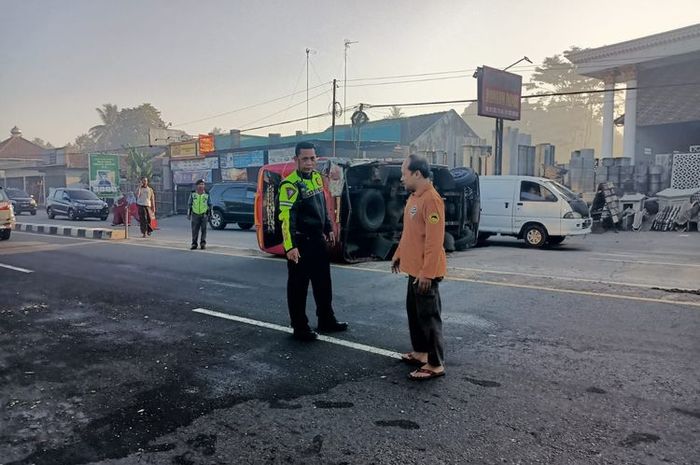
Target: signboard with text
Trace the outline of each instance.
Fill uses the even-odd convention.
[[[522,76],[493,68],[485,66],[479,68],[478,77],[478,115],[483,116],[508,120],[520,120],[521,104]]]
[[[199,135],[199,152],[202,154],[212,153],[216,150],[215,145],[215,135]]]
[[[104,198],[113,197],[119,193],[119,156],[115,154],[89,154],[89,185],[91,190],[97,195]]]
[[[187,171],[208,170],[217,169],[219,168],[218,157],[207,157],[209,158],[204,158],[192,160],[175,160],[171,161],[171,171]]]
[[[190,141],[170,144],[170,154],[171,158],[190,158],[198,156],[197,149],[197,140],[192,140]]]
[[[263,166],[265,163],[265,152],[261,149],[256,151],[244,152],[240,152],[220,154],[220,166],[222,169],[235,168],[245,168],[255,166]]]

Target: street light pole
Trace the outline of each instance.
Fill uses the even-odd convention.
[[[344,89],[343,94],[344,92],[343,113],[343,123],[346,124],[346,113],[345,113],[347,106],[347,98],[346,100],[347,94],[347,61],[348,51],[351,44],[359,43],[356,41],[350,41],[349,39],[345,39],[344,44]]]

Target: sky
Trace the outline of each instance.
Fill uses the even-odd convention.
[[[312,50],[309,55],[309,114],[327,113],[331,108],[332,78],[340,81],[337,100],[350,106],[475,98],[477,81],[470,76],[476,66],[505,67],[526,55],[536,64],[573,46],[596,47],[700,23],[698,0],[603,0],[578,1],[514,0],[359,0],[342,2],[331,0],[197,0],[0,0],[0,140],[9,137],[10,129],[17,124],[27,139],[41,138],[61,147],[100,122],[94,109],[110,102],[121,108],[150,103],[161,111],[163,120],[192,134],[207,133],[213,128],[244,129],[306,117],[307,48]],[[305,121],[255,130],[252,134],[291,133],[307,129]],[[460,114],[465,105],[403,109],[406,114],[426,113],[455,108]],[[309,121],[310,132],[326,129],[330,123],[330,116]],[[348,88],[343,88],[345,38],[357,42],[349,47],[347,70]],[[535,66],[526,63],[513,69],[526,79]],[[369,109],[370,120],[384,117],[387,109]],[[391,76],[430,74],[396,79]]]

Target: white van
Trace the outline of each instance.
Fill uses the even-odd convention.
[[[523,239],[531,247],[542,247],[547,244],[554,245],[561,243],[566,236],[590,234],[592,222],[587,204],[576,194],[564,186],[554,181],[544,178],[525,176],[481,176],[480,181],[481,213],[478,238],[482,241],[495,234],[508,235]]]

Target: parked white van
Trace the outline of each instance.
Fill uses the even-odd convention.
[[[590,234],[592,222],[587,204],[576,194],[564,186],[554,181],[544,178],[525,176],[481,176],[480,181],[481,213],[479,228],[479,239],[483,241],[493,234],[508,235],[523,239],[531,247],[542,247],[547,244],[554,245],[561,243],[566,236]]]

